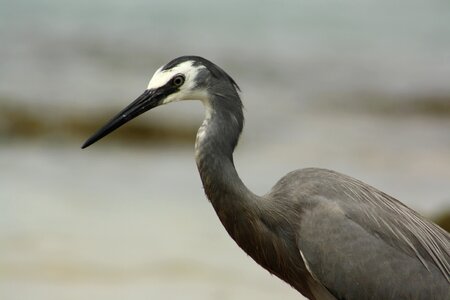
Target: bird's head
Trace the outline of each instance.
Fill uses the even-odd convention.
[[[173,60],[161,67],[155,72],[150,81],[146,90],[135,100],[114,117],[83,144],[82,148],[85,148],[92,144],[134,118],[147,111],[158,106],[172,102],[183,100],[200,100],[206,103],[210,98],[210,94],[219,91],[231,91],[236,93],[239,88],[232,78],[216,65],[206,59],[196,56],[182,56]]]

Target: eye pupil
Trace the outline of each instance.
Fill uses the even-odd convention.
[[[185,79],[184,80],[184,76],[180,75],[179,75],[173,78],[173,84],[178,87],[182,85],[183,84]]]

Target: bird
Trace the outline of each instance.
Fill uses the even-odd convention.
[[[312,299],[450,299],[450,234],[393,197],[361,181],[335,171],[319,168],[307,168],[294,170],[280,179],[267,194],[260,196],[249,190],[240,178],[236,170],[233,157],[244,124],[243,105],[240,97],[241,91],[238,85],[221,67],[200,56],[182,56],[172,60],[156,70],[144,92],[96,132],[82,145],[84,149],[134,118],[156,107],[173,102],[185,100],[200,100],[205,108],[205,116],[195,138],[195,159],[205,193],[221,222],[232,239],[258,264],[293,287],[304,296]]]

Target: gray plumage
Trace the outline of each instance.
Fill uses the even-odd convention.
[[[329,170],[312,168],[293,171],[285,176],[264,196],[256,196],[243,184],[235,169],[232,155],[243,127],[244,119],[237,85],[232,78],[216,65],[201,57],[185,56],[176,59],[163,66],[153,77],[146,92],[115,117],[84,144],[83,149],[128,121],[147,110],[170,101],[200,98],[206,107],[206,117],[198,132],[195,147],[196,161],[205,192],[226,230],[239,246],[260,265],[292,286],[309,299],[450,299],[450,238],[449,234],[394,198],[362,182],[345,175]]]

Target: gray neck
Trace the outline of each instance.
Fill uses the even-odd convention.
[[[212,95],[204,102],[206,110],[206,116],[204,121],[197,134],[196,147],[196,160],[198,169],[202,180],[206,195],[213,205],[220,218],[222,210],[236,208],[249,205],[256,197],[252,192],[248,190],[239,177],[235,168],[232,155],[242,130],[244,121],[241,102],[237,93],[234,95],[228,95],[237,99],[226,99],[229,97],[220,94]]]

